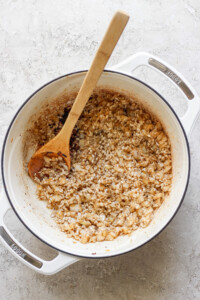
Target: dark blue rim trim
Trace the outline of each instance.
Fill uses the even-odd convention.
[[[45,241],[31,230],[21,218],[13,205],[8,192],[5,181],[4,172],[4,166],[3,162],[7,138],[13,123],[21,110],[32,97],[38,92],[45,87],[53,82],[65,77],[81,73],[87,72],[87,70],[83,70],[81,71],[73,72],[56,78],[52,80],[45,84],[37,90],[30,96],[27,99],[21,106],[16,113],[13,118],[7,130],[3,144],[1,162],[1,169],[4,189],[11,206],[17,216],[24,226],[38,239],[56,250],[64,253],[82,258],[90,258],[94,259],[103,258],[107,258],[116,256],[128,253],[137,249],[141,247],[149,242],[161,233],[168,225],[176,215],[183,202],[188,186],[189,181],[191,164],[190,157],[190,151],[189,146],[188,139],[182,124],[179,119],[179,118],[174,110],[168,102],[154,89],[147,84],[140,80],[132,76],[119,72],[107,70],[104,70],[104,72],[113,73],[128,77],[134,80],[139,82],[144,85],[151,90],[161,98],[171,110],[176,118],[181,128],[184,135],[187,147],[188,159],[188,173],[187,180],[184,192],[178,207],[170,219],[164,227],[157,233],[153,237],[149,238],[146,242],[139,246],[130,250],[125,251],[119,254],[110,255],[104,256],[87,256],[79,255],[72,253],[64,251],[50,244]]]

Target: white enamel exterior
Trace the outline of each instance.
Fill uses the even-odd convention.
[[[66,237],[66,235],[60,231],[50,216],[51,211],[47,209],[45,203],[37,200],[36,195],[36,186],[23,169],[22,158],[22,144],[24,131],[27,127],[28,122],[31,116],[39,111],[42,104],[54,98],[66,90],[66,94],[72,91],[78,90],[84,77],[85,72],[65,76],[46,85],[34,94],[30,98],[20,111],[12,124],[7,137],[4,151],[3,162],[3,175],[8,197],[12,203],[14,209],[19,217],[28,228],[33,233],[43,241],[55,248],[68,254],[59,252],[58,256],[53,260],[49,262],[44,261],[23,248],[21,244],[12,237],[13,240],[23,249],[31,255],[42,262],[43,266],[39,269],[27,262],[9,247],[2,238],[3,242],[13,254],[26,264],[37,271],[46,274],[53,274],[79,259],[75,256],[88,257],[106,257],[121,254],[135,249],[144,244],[160,232],[168,223],[174,215],[183,199],[187,184],[189,175],[189,158],[188,147],[186,137],[178,119],[175,115],[172,110],[158,94],[142,83],[132,78],[117,73],[109,72],[104,72],[99,81],[98,86],[106,87],[131,94],[161,120],[171,140],[173,156],[173,179],[172,190],[170,196],[163,204],[157,212],[152,222],[147,228],[134,231],[131,236],[126,236],[120,237],[113,241],[90,244],[82,244]],[[123,63],[112,69],[131,75],[132,70],[141,65],[148,64],[148,58],[154,56],[144,53],[133,56]],[[188,101],[188,110],[182,121],[188,134],[199,109],[199,98],[194,90],[185,79],[184,80],[195,96],[193,100]],[[0,204],[0,223],[11,237],[11,234],[5,226],[3,218],[10,205],[5,194],[1,197]],[[180,78],[184,79],[179,73],[170,66],[170,67]]]

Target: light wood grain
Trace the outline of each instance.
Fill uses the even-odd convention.
[[[28,166],[30,176],[33,177],[35,173],[39,173],[38,172],[42,166],[42,155],[48,152],[52,152],[56,154],[61,152],[66,162],[69,169],[71,168],[70,157],[69,142],[73,129],[95,87],[117,43],[130,17],[124,12],[119,11],[115,13],[112,19],[104,37],[94,58],[90,68],[87,73],[80,89],[70,112],[66,121],[58,135],[50,141],[37,151],[31,159]]]

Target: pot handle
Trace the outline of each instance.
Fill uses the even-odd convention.
[[[59,271],[73,263],[81,259],[77,257],[70,255],[65,254],[59,251],[58,254],[55,258],[50,261],[47,261],[40,258],[32,253],[20,244],[14,237],[10,231],[9,231],[4,222],[4,218],[7,212],[11,208],[6,196],[3,192],[0,198],[0,239],[2,242],[10,252],[22,262],[34,270],[42,274],[47,275],[51,275]]]
[[[116,65],[111,68],[111,70],[124,73],[132,76],[133,71],[140,66],[144,65],[156,70],[163,74],[170,79],[173,84],[178,87],[184,96],[188,101],[188,107],[186,113],[180,119],[187,134],[189,134],[194,123],[198,115],[200,108],[200,99],[198,95],[194,89],[186,79],[174,68],[159,58],[155,56],[144,52],[140,52],[130,57],[121,63]]]

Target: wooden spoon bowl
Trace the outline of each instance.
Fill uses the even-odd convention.
[[[28,165],[28,172],[33,180],[35,176],[40,177],[39,172],[44,165],[44,156],[53,157],[58,156],[62,156],[70,170],[71,166],[70,157],[70,138],[75,125],[83,110],[96,85],[103,71],[105,66],[111,55],[129,19],[129,17],[126,13],[118,11],[114,16],[101,43],[94,59],[90,68],[87,73],[77,96],[70,112],[67,119],[64,124],[60,132],[51,140],[46,144],[39,149],[31,158]]]

